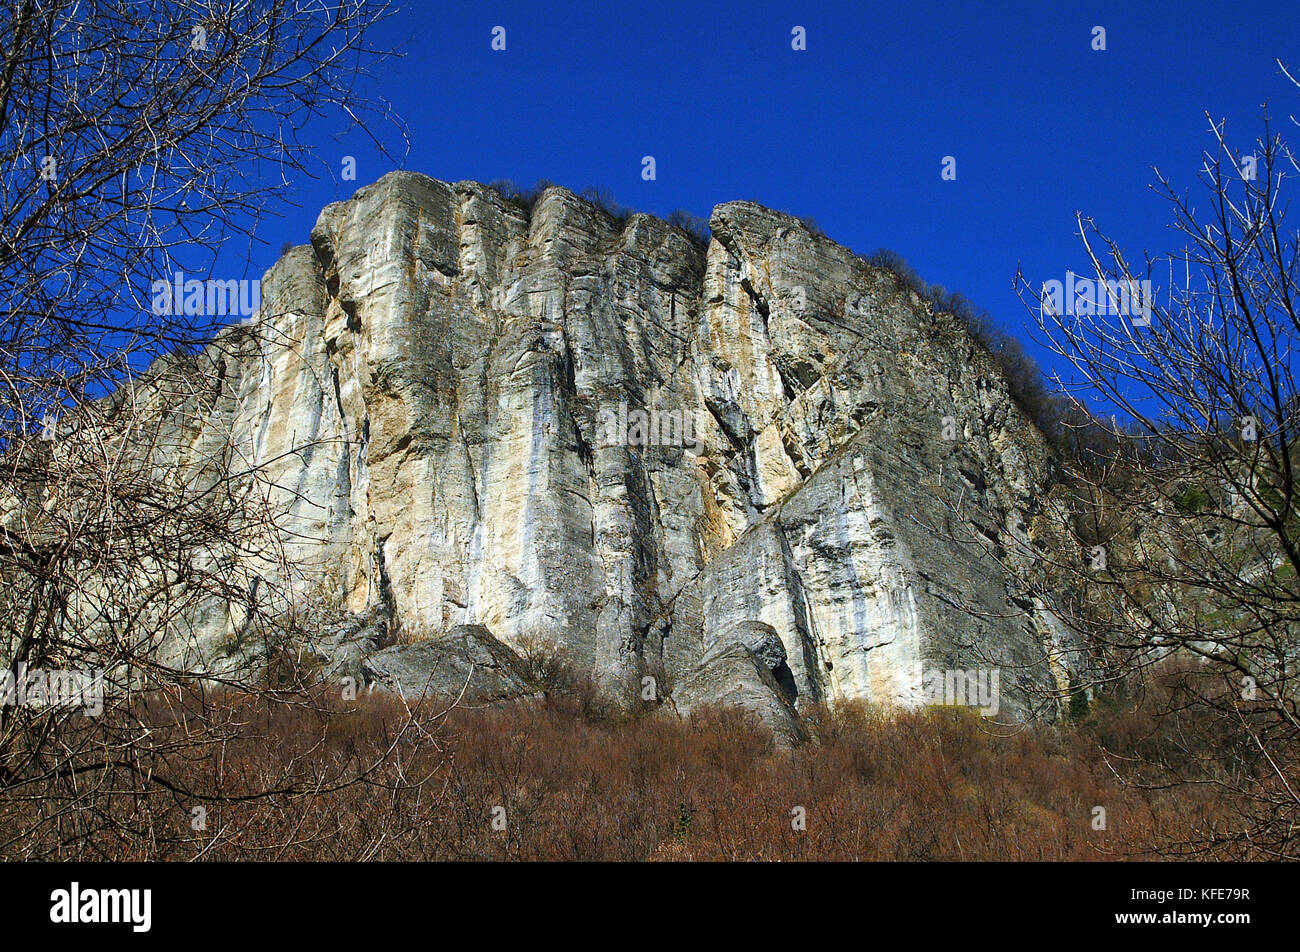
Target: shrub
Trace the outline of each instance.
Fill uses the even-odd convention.
[[[589,186],[579,193],[580,197],[596,206],[614,219],[621,226],[625,224],[634,212],[634,210],[620,204],[606,187]]]
[[[539,179],[537,183],[530,188],[524,188],[512,180],[506,179],[500,179],[489,183],[489,187],[497,191],[507,203],[523,211],[526,216],[530,216],[535,205],[547,188],[551,187],[556,184],[546,179]]]
[[[99,809],[122,819],[145,817],[128,841],[93,826],[73,840],[37,823],[46,805],[34,786],[0,812],[0,858],[19,857],[35,844],[44,858],[188,859],[389,860],[1094,860],[1170,855],[1208,828],[1234,820],[1213,789],[1122,784],[1111,771],[1116,755],[1167,758],[1194,738],[1193,758],[1218,741],[1185,719],[1162,726],[1155,707],[1124,702],[1101,708],[1086,722],[1055,730],[1040,726],[1009,732],[990,729],[980,717],[960,710],[887,711],[852,705],[821,712],[824,728],[816,742],[781,750],[754,717],[736,709],[701,709],[684,722],[662,716],[593,723],[575,703],[529,700],[487,709],[452,708],[432,699],[411,706],[380,692],[343,703],[334,692],[278,704],[230,690],[184,700],[141,698],[137,714],[155,746],[173,743],[198,712],[227,726],[221,737],[175,761],[164,780],[173,787],[206,791],[210,817],[205,832],[190,827],[190,801],[164,787],[120,794],[107,787]],[[1125,821],[1109,831],[1092,831],[1084,805],[1102,803]],[[295,791],[282,797],[243,799],[248,791],[269,786]],[[1261,858],[1243,840],[1221,858]],[[806,830],[791,829],[793,806],[806,809]],[[507,830],[491,828],[496,805],[506,809]],[[1176,684],[1159,696],[1168,705]]]
[[[548,188],[555,187],[556,183],[541,178],[530,188],[525,188],[509,178],[491,181],[488,186],[498,192],[506,202],[524,212],[526,216],[530,216],[537,202]],[[635,211],[619,203],[607,188],[592,186],[581,191],[578,196],[599,208],[613,219],[622,227]]]
[[[1063,423],[1068,404],[1064,399],[1051,393],[1045,385],[1042,372],[1036,361],[1026,353],[1020,341],[998,328],[992,317],[959,292],[925,282],[900,254],[888,249],[879,249],[864,258],[868,264],[891,272],[902,287],[909,289],[931,304],[934,313],[951,313],[979,345],[990,353],[1006,381],[1010,395],[1025,414],[1031,419],[1053,446],[1062,449]]]
[[[1089,697],[1086,689],[1078,685],[1077,680],[1072,673],[1069,678],[1069,691],[1068,718],[1073,723],[1079,723],[1087,719],[1090,709]]]
[[[796,216],[798,221],[815,237],[822,238],[827,237],[826,233],[819,225],[815,219],[810,216]]]
[[[529,633],[515,640],[514,647],[524,666],[521,674],[539,689],[548,694],[562,692],[574,678],[574,668],[570,652],[566,649],[535,633]]]
[[[707,221],[683,209],[676,209],[666,219],[668,224],[684,232],[698,245],[707,246],[711,237],[711,233]]]
[[[1172,499],[1175,505],[1180,509],[1186,512],[1195,514],[1205,512],[1212,508],[1213,501],[1209,494],[1204,489],[1190,484],[1182,485],[1173,495]]]
[[[588,721],[597,722],[613,718],[616,713],[615,707],[596,683],[590,672],[581,670],[567,646],[557,645],[542,635],[530,633],[516,640],[514,647],[523,663],[523,676],[546,696],[548,703],[576,711]]]

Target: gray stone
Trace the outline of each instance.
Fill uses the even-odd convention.
[[[523,675],[521,661],[509,648],[494,638],[485,627],[473,625],[459,625],[444,634],[409,644],[394,645],[369,655],[362,666],[362,674],[367,683],[408,698],[427,696],[458,698],[474,702],[510,700],[536,693]]]
[[[344,613],[379,613],[395,630],[440,632],[478,624],[496,634],[381,648],[351,636],[333,645],[339,669],[363,665],[380,681],[455,687],[471,657],[494,659],[482,690],[501,697],[524,689],[493,647],[543,637],[629,708],[646,673],[665,671],[681,710],[713,698],[744,702],[788,734],[788,709],[827,701],[919,705],[927,666],[1025,668],[1061,652],[1071,637],[1044,606],[1023,599],[1003,563],[1027,559],[1024,539],[1049,479],[1045,442],[1011,398],[993,359],[951,315],[938,314],[894,278],[786,215],[743,201],[716,207],[707,248],[648,214],[618,221],[561,187],[548,188],[528,216],[483,185],[396,171],[321,213],[308,246],[292,249],[265,275],[262,313],[222,336],[210,353],[223,362],[222,391],[173,464],[198,472],[232,440],[241,458],[263,464],[284,524],[283,561],[256,566],[286,602],[319,599],[322,584]],[[230,636],[230,612],[213,610],[193,620],[187,649],[214,660]],[[1028,674],[1007,675],[1003,711],[1024,711]],[[622,432],[638,411],[655,412],[654,433]]]
[[[747,621],[738,626],[733,635],[735,640],[750,651],[768,670],[775,671],[786,665],[787,658],[785,648],[775,628],[763,622]]]
[[[777,742],[783,745],[793,744],[802,738],[796,714],[785,693],[766,664],[740,643],[721,644],[705,655],[681,682],[673,686],[672,703],[678,714],[685,717],[702,706],[738,706],[754,712],[772,732]]]

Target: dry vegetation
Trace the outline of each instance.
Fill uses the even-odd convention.
[[[321,697],[239,694],[202,706],[201,721],[225,727],[221,742],[173,747],[185,756],[149,755],[183,739],[188,713],[201,705],[152,702],[134,712],[152,728],[137,744],[142,766],[156,768],[152,783],[120,786],[108,775],[86,770],[84,786],[99,787],[91,810],[67,811],[36,787],[6,801],[0,814],[0,856],[73,859],[512,860],[1105,860],[1181,855],[1257,858],[1246,844],[1190,847],[1241,821],[1209,788],[1148,789],[1121,782],[1110,766],[1169,743],[1168,720],[1150,717],[1178,693],[1169,685],[1142,700],[1111,704],[1107,712],[1068,729],[1036,728],[1001,734],[968,710],[945,708],[891,715],[856,707],[808,719],[814,741],[794,750],[775,747],[765,731],[740,710],[712,711],[683,721],[656,715],[618,721],[595,715],[567,696],[478,711],[426,702],[413,711],[389,695],[365,695],[351,703]],[[1093,829],[1096,806],[1106,808],[1106,830]],[[195,806],[207,807],[206,829],[195,829]],[[795,807],[806,810],[806,830],[793,829]],[[505,830],[494,829],[494,807],[504,807]]]

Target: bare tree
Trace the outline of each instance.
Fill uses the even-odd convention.
[[[260,593],[257,566],[280,559],[277,498],[263,462],[250,463],[230,435],[212,431],[218,403],[231,400],[225,361],[251,349],[290,346],[269,336],[273,314],[216,335],[248,298],[238,280],[223,280],[200,301],[170,293],[176,273],[208,275],[223,243],[252,233],[308,165],[312,153],[300,137],[310,120],[338,115],[350,123],[386,110],[362,94],[369,70],[384,57],[367,38],[389,9],[366,0],[159,2],[131,0],[19,0],[0,11],[0,667],[7,669],[0,706],[0,855],[70,857],[134,851],[140,843],[190,842],[199,854],[213,844],[190,825],[190,811],[227,801],[318,795],[375,777],[381,762],[318,761],[310,745],[260,782],[239,784],[197,764],[279,706],[332,710],[315,695],[263,683],[254,703],[219,690],[256,688],[278,630]],[[195,664],[188,640],[194,618],[216,612],[236,636],[224,665]],[[409,711],[396,736],[427,736],[428,720]]]
[[[1157,189],[1169,202],[1186,247],[1172,255],[1135,262],[1081,214],[1078,226],[1093,274],[1061,284],[1032,286],[1021,276],[1020,290],[1048,346],[1063,361],[1054,381],[1071,400],[1062,427],[1062,478],[1035,521],[1036,566],[1022,575],[1029,590],[1060,609],[1087,649],[1087,661],[1066,694],[1131,689],[1159,669],[1178,672],[1156,735],[1115,761],[1117,769],[1132,783],[1203,783],[1233,801],[1237,821],[1210,828],[1190,847],[1224,854],[1296,856],[1300,849],[1300,729],[1295,697],[1300,666],[1300,489],[1297,479],[1300,398],[1296,385],[1300,319],[1300,234],[1286,219],[1285,181],[1300,171],[1296,155],[1265,121],[1263,136],[1245,153],[1231,148],[1222,122],[1211,121],[1215,145],[1204,154],[1199,205],[1157,171]]]

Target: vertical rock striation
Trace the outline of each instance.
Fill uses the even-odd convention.
[[[287,252],[264,279],[262,312],[215,343],[225,362],[222,397],[192,445],[225,433],[251,463],[266,467],[285,518],[283,566],[265,566],[268,586],[294,600],[334,597],[353,618],[383,618],[388,630],[436,636],[473,625],[477,646],[494,637],[511,648],[543,642],[568,654],[615,698],[636,704],[650,675],[659,698],[684,713],[698,704],[732,700],[754,707],[784,733],[802,704],[849,699],[914,704],[921,700],[921,669],[1001,665],[1005,706],[1024,711],[1032,666],[1064,643],[1052,617],[1021,600],[1003,562],[1026,557],[1025,528],[1043,491],[1048,458],[1042,437],[1013,403],[992,359],[949,314],[937,314],[895,279],[786,215],[743,201],[715,208],[707,250],[676,228],[642,213],[621,222],[562,188],[548,188],[528,214],[483,185],[395,172],[321,213],[308,246]],[[199,650],[230,637],[230,619],[218,611],[196,623]]]

